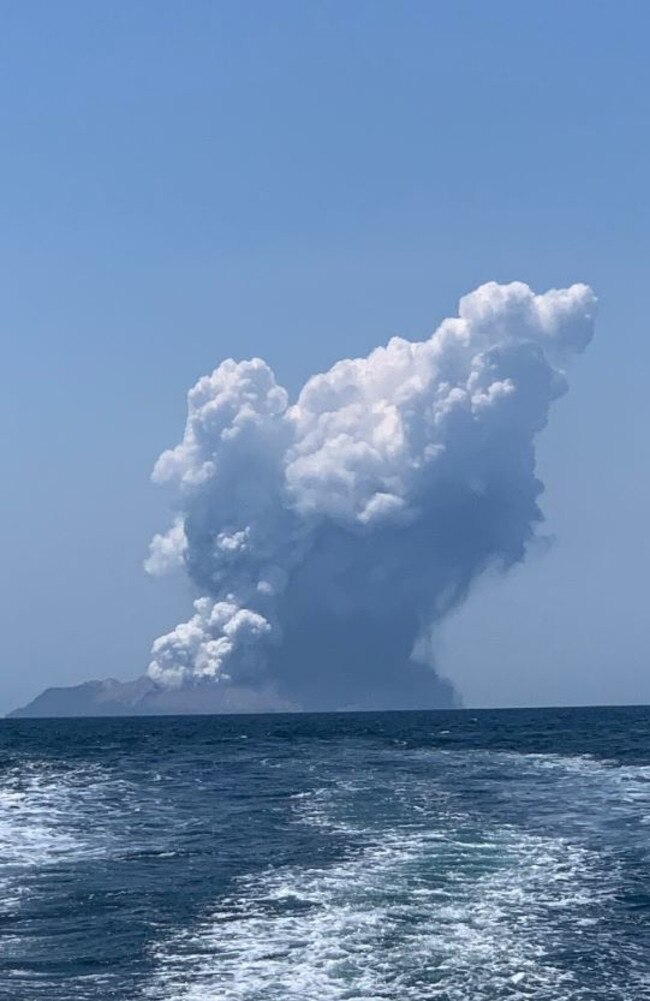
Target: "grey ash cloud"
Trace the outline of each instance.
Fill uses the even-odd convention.
[[[465,598],[473,583],[488,566],[506,569],[521,560],[542,516],[537,502],[544,487],[535,474],[535,439],[546,423],[550,406],[567,388],[565,365],[588,345],[593,331],[595,296],[582,284],[537,295],[524,283],[485,284],[460,300],[458,316],[444,320],[430,338],[415,343],[398,337],[363,358],[343,360],[308,380],[293,403],[264,360],[226,361],[189,390],[187,423],[181,443],[159,456],[153,480],[174,486],[176,515],[169,529],[153,539],[146,567],[152,575],[179,569],[187,574],[196,596],[193,616],[154,642],[148,676],[160,691],[208,692],[211,704],[313,709],[414,707],[453,704],[454,689],[435,672],[436,625]]]

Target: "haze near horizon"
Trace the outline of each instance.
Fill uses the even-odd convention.
[[[326,372],[340,359],[363,357],[395,335],[424,343],[463,296],[487,282],[523,283],[538,294],[587,282],[600,300],[597,337],[570,375],[571,391],[558,402],[539,442],[534,475],[546,489],[527,498],[546,518],[536,541],[524,531],[534,512],[508,524],[528,553],[505,577],[490,570],[436,631],[436,666],[470,706],[650,702],[650,629],[643,595],[649,552],[644,519],[650,497],[645,376],[650,357],[645,318],[649,75],[642,42],[650,15],[641,4],[526,7],[513,4],[291,4],[99,5],[29,4],[7,11],[0,49],[5,78],[0,110],[5,136],[0,249],[10,281],[1,299],[5,351],[2,621],[6,654],[0,708],[6,712],[47,686],[112,676],[126,681],[146,671],[152,642],[192,615],[191,599],[214,594],[195,551],[190,573],[194,589],[180,579],[153,583],[142,570],[149,543],[178,503],[148,482],[154,459],[179,437],[187,388],[226,359],[266,358],[265,376],[293,402],[313,372]],[[292,544],[315,515],[367,525],[406,517],[423,484],[405,480],[400,462],[363,471],[347,508],[322,472],[329,432],[314,445],[321,405],[312,392],[282,457],[299,520],[281,529]],[[220,537],[229,554],[246,542],[229,523]],[[285,612],[255,608],[273,630]],[[231,618],[245,606],[251,581],[242,584]],[[503,386],[520,375],[509,370],[483,384]],[[475,476],[467,475],[474,496],[485,496]],[[490,334],[490,350],[503,351],[502,337]],[[404,467],[420,456],[409,442]],[[371,440],[356,423],[355,442]]]

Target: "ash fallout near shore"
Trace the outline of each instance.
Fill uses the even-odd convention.
[[[489,566],[506,569],[521,560],[542,516],[537,502],[544,485],[535,476],[535,436],[544,428],[551,403],[566,391],[565,365],[591,341],[596,301],[590,287],[580,284],[536,296],[525,283],[485,284],[460,300],[458,317],[445,319],[429,339],[417,343],[396,337],[364,358],[340,360],[327,372],[309,378],[293,404],[264,360],[226,361],[189,390],[187,423],[181,443],[160,455],[152,478],[174,486],[176,514],[169,530],[153,539],[146,567],[152,575],[180,569],[187,574],[196,595],[193,617],[154,641],[148,679],[168,692],[209,686],[211,703],[234,709],[416,708],[454,704],[453,687],[435,672],[435,627],[467,594],[473,582]]]

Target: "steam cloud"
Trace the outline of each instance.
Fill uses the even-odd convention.
[[[535,476],[534,436],[545,426],[551,402],[566,391],[564,363],[587,346],[592,336],[596,297],[585,284],[536,295],[525,284],[486,284],[461,299],[458,318],[446,319],[428,340],[413,343],[398,337],[361,359],[345,359],[307,381],[293,406],[264,360],[225,361],[189,391],[187,424],[181,443],[161,455],[152,474],[155,481],[176,486],[177,515],[169,531],[153,539],[146,567],[153,575],[183,567],[197,592],[194,616],[154,642],[148,676],[164,688],[216,682],[228,696],[228,704],[251,706],[250,693],[259,693],[264,707],[343,708],[422,707],[454,703],[453,688],[435,673],[432,646],[436,624],[465,597],[473,581],[489,565],[506,569],[520,560],[541,516],[537,500],[544,487]]]

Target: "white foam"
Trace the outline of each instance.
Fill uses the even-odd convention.
[[[398,801],[403,811],[364,809],[364,799],[376,793],[365,776],[295,799],[299,821],[365,838],[365,843],[347,858],[328,867],[289,867],[242,879],[232,897],[222,901],[194,927],[157,947],[158,974],[145,992],[147,998],[168,1001],[294,1001],[489,1001],[534,999],[538,1001],[637,999],[648,982],[641,971],[612,972],[585,990],[573,969],[558,959],[571,941],[576,948],[597,942],[610,903],[619,888],[620,873],[615,864],[603,871],[602,858],[576,839],[523,830],[516,825],[486,820],[483,828],[454,800],[453,791],[437,782],[400,776],[386,792],[386,799]],[[568,809],[599,812],[592,800],[598,788],[603,803],[623,809],[629,795],[636,806],[645,779],[637,769],[609,769],[595,762],[553,758],[481,754],[470,765],[475,769],[511,766],[525,780],[528,768],[552,774],[553,796],[574,793]],[[469,767],[466,753],[445,752],[445,774]]]
[[[82,858],[108,854],[117,847],[120,827],[112,823],[113,818],[103,799],[116,786],[101,769],[86,765],[71,769],[53,768],[46,763],[26,762],[4,773],[0,787],[0,914],[15,913],[35,891],[39,877],[56,865],[78,861]],[[126,810],[134,806],[125,802]]]

